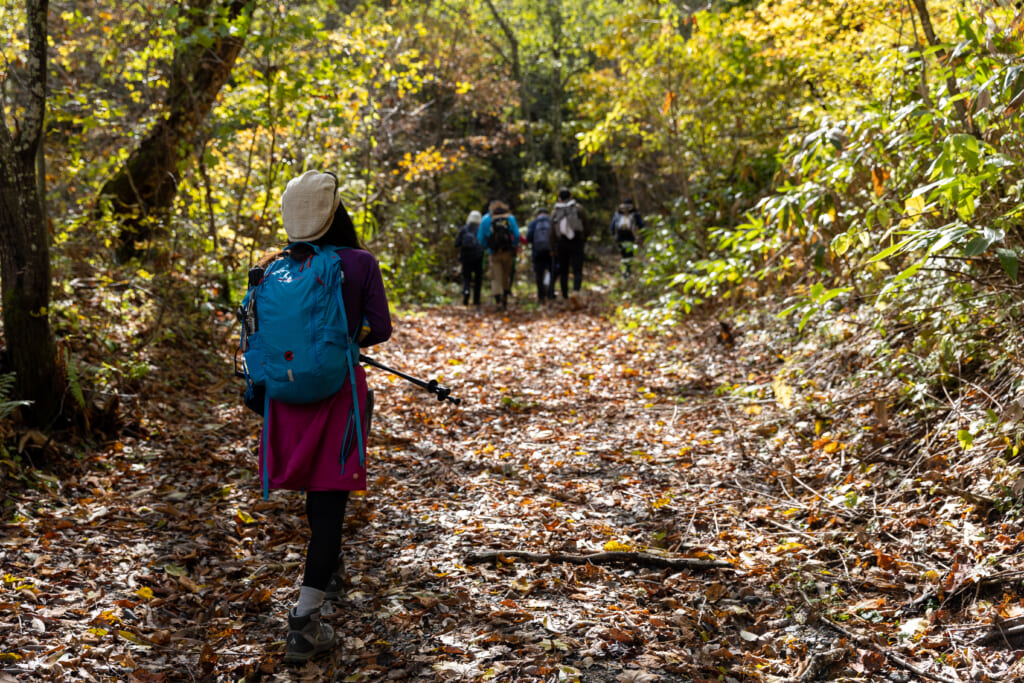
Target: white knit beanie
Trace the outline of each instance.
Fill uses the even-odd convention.
[[[290,242],[313,241],[323,236],[329,229],[336,210],[340,203],[340,195],[337,189],[337,178],[332,174],[311,170],[289,181],[281,199],[282,220]]]
[[[474,210],[469,213],[467,221],[468,224],[480,224],[482,220],[482,214],[478,211]]]

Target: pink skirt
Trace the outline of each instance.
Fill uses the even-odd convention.
[[[365,450],[368,419],[366,408],[367,388],[365,370],[356,365],[355,372],[359,417],[358,422],[353,408],[351,380],[347,379],[342,389],[327,399],[311,404],[287,404],[269,400],[264,419],[264,427],[260,444],[260,478],[263,483],[264,495],[271,489],[317,491],[366,489],[366,466],[364,454],[360,452],[360,439]]]

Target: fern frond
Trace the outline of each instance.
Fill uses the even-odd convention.
[[[86,403],[80,380],[80,376],[78,371],[76,362],[69,349],[65,349],[65,364],[69,391],[81,409],[85,409]]]
[[[32,404],[32,401],[20,400],[16,401],[8,400],[15,383],[15,372],[0,375],[0,420],[5,419],[18,407]]]

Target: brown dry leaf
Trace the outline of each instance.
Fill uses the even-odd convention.
[[[616,627],[612,627],[603,630],[601,634],[605,639],[626,644],[630,644],[634,642],[634,636],[630,633]]]

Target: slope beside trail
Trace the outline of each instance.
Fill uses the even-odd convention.
[[[524,303],[505,313],[444,307],[399,315],[392,341],[370,351],[377,360],[410,374],[439,381],[463,401],[457,408],[381,370],[368,369],[377,404],[371,441],[369,491],[351,501],[344,544],[350,581],[343,603],[326,617],[342,635],[343,648],[304,667],[283,666],[284,613],[297,596],[306,533],[300,493],[277,492],[261,501],[252,452],[260,422],[239,405],[239,386],[225,371],[231,343],[226,322],[220,350],[171,347],[153,385],[162,392],[136,408],[130,432],[87,455],[88,469],[22,499],[17,518],[4,525],[0,603],[0,680],[606,681],[959,680],[935,655],[966,657],[958,642],[926,634],[933,621],[916,602],[953,563],[959,531],[929,521],[929,502],[880,521],[880,509],[904,502],[853,476],[864,469],[823,437],[787,437],[764,419],[775,399],[732,400],[722,391],[739,383],[769,388],[777,358],[753,332],[747,340],[729,338],[726,330],[691,322],[659,337],[625,331],[606,320],[596,293],[586,293],[575,305],[539,310]],[[822,497],[821,488],[846,476],[863,496],[876,495],[871,509]],[[621,552],[614,564],[573,564],[563,556]],[[657,559],[728,560],[727,567],[665,567]],[[514,557],[512,551],[563,554],[550,563]],[[495,561],[469,564],[473,552],[505,550]],[[989,654],[983,666],[998,668],[1000,657]],[[921,632],[900,639],[908,622]]]

